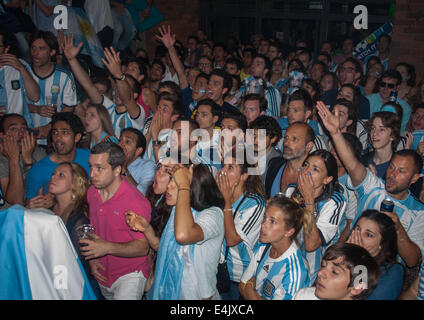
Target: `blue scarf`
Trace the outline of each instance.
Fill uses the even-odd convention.
[[[184,267],[184,254],[183,250],[186,245],[182,245],[177,242],[175,238],[174,227],[175,209],[174,205],[169,219],[162,233],[159,245],[154,276],[154,283],[147,296],[147,300],[178,300],[180,295],[181,287],[181,283]],[[195,244],[190,244],[190,253],[193,258]],[[191,208],[194,218],[200,213]]]

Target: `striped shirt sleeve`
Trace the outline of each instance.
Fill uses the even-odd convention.
[[[336,235],[346,209],[346,201],[342,195],[336,193],[327,201],[325,203],[320,210],[318,218],[316,222],[317,227],[320,231],[326,243],[322,245],[329,244],[334,237]]]
[[[252,249],[258,239],[264,212],[265,210],[265,202],[260,196],[256,195],[250,195],[247,208],[242,211],[236,215],[235,220],[236,231],[245,243],[246,242]]]

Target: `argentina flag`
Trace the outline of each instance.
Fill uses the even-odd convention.
[[[69,35],[74,34],[75,44],[84,43],[80,53],[91,57],[93,64],[100,68],[104,68],[104,65],[101,59],[104,58],[103,49],[100,41],[97,35],[86,14],[83,9],[77,7],[73,7],[67,6],[68,14],[68,29],[63,32]]]
[[[50,211],[43,209],[28,210],[22,206],[16,205],[8,209],[0,212],[0,232],[1,236],[0,244],[0,300],[96,300],[95,295],[88,280],[83,267],[74,248],[62,219]]]

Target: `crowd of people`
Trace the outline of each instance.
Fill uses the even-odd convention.
[[[154,58],[141,48],[134,52],[129,48],[137,29],[143,31],[137,12],[149,18],[151,1],[137,8],[129,1],[101,1],[106,8],[105,15],[91,14],[87,4],[95,6],[96,1],[72,1],[89,16],[103,49],[102,69],[81,52],[84,44],[71,33],[57,32],[52,26],[53,8],[64,1],[11,1],[1,6],[3,10],[31,28],[17,31],[0,29],[0,161],[1,211],[18,204],[29,209],[47,209],[62,219],[92,287],[98,299],[281,300],[385,300],[424,298],[424,267],[421,262],[424,245],[423,161],[424,151],[424,82],[417,82],[414,66],[404,61],[389,69],[391,37],[385,34],[378,39],[378,51],[362,62],[353,56],[354,40],[347,35],[336,51],[336,44],[326,41],[314,53],[301,38],[289,47],[276,39],[253,35],[249,43],[240,43],[231,38],[227,44],[215,42],[199,29],[186,39],[177,40],[170,26],[158,26]],[[79,239],[76,229],[90,223],[95,231],[89,238]]]

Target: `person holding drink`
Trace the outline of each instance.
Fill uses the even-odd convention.
[[[348,182],[348,187],[354,189],[358,196],[358,213],[362,212],[367,209],[376,209],[390,217],[394,222],[397,235],[397,246],[400,260],[409,267],[414,267],[420,263],[421,257],[421,251],[424,247],[424,236],[422,232],[424,225],[424,204],[417,200],[410,194],[409,187],[419,179],[423,164],[420,156],[414,150],[402,150],[394,153],[387,169],[385,182],[382,181],[359,161],[355,158],[352,150],[343,136],[339,128],[339,115],[337,110],[332,113],[327,109],[323,102],[317,101],[317,107],[319,116],[331,136],[334,146],[349,175]],[[387,198],[394,202],[393,212],[381,211],[381,202]],[[354,225],[359,218],[359,213],[351,223]]]
[[[37,31],[31,35],[30,44],[30,51],[32,60],[31,67],[31,75],[38,84],[40,88],[40,99],[38,102],[34,101],[30,101],[29,108],[34,127],[39,130],[38,139],[42,139],[39,143],[45,145],[48,134],[51,128],[50,124],[51,118],[56,112],[72,112],[77,103],[77,98],[74,77],[70,71],[56,64],[55,58],[59,51],[59,45],[57,40],[53,33],[46,31]]]
[[[95,293],[98,298],[103,299],[97,282],[91,273],[88,261],[84,259],[81,253],[80,246],[78,242],[81,238],[91,237],[92,235],[88,233],[80,233],[84,230],[94,232],[94,228],[88,229],[89,223],[88,215],[89,211],[86,196],[89,185],[89,181],[87,173],[81,166],[74,162],[63,162],[57,166],[52,175],[49,184],[49,191],[54,197],[55,203],[51,209],[56,215],[60,216],[64,223],[75,249],[84,268],[86,274]]]

